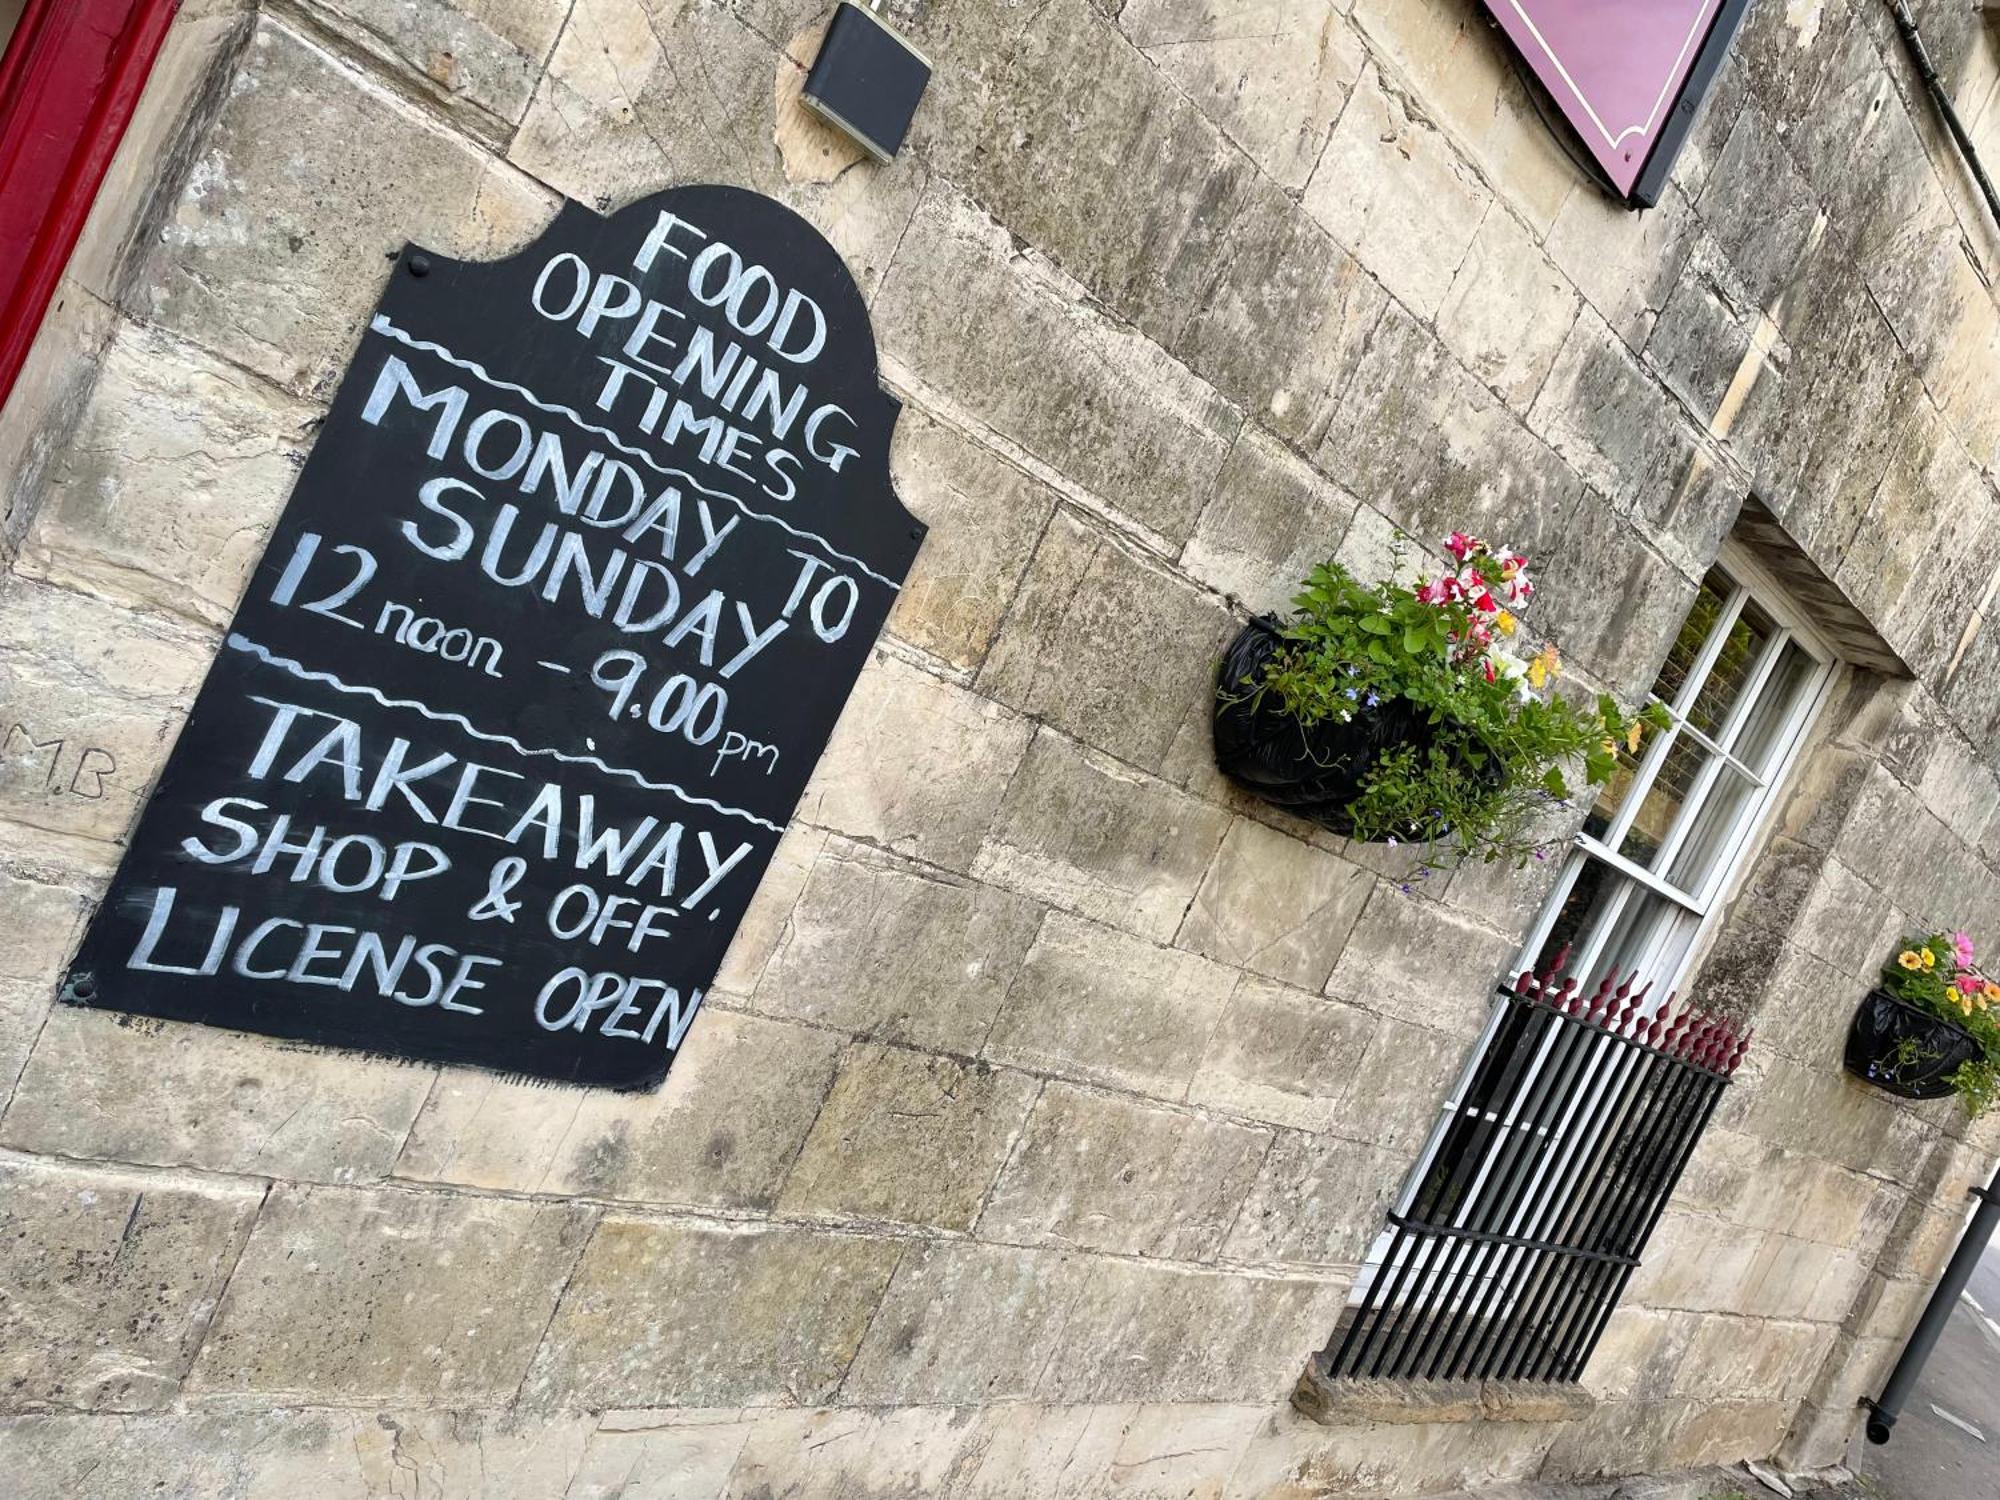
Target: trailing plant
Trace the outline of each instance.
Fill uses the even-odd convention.
[[[1379,753],[1348,810],[1357,839],[1448,845],[1485,860],[1542,858],[1546,851],[1527,831],[1550,802],[1567,803],[1575,770],[1594,786],[1613,776],[1620,747],[1636,754],[1646,726],[1666,727],[1666,714],[1656,705],[1630,718],[1608,694],[1580,707],[1555,690],[1561,660],[1553,643],[1526,650],[1519,614],[1534,593],[1526,557],[1456,532],[1444,544],[1455,566],[1413,586],[1390,580],[1365,585],[1336,561],[1316,566],[1294,601],[1295,612],[1249,696],[1254,703],[1271,694],[1301,727],[1349,721],[1395,698],[1407,704],[1432,731],[1423,742],[1394,746]]]
[[[1970,1115],[1980,1115],[2000,1101],[2000,985],[1976,966],[1974,944],[1966,932],[1910,937],[1892,960],[1883,966],[1880,988],[1898,1000],[1969,1033],[1981,1049],[1982,1057],[1962,1063],[1949,1080]]]

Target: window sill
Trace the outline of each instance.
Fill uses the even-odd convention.
[[[1313,1356],[1294,1390],[1291,1404],[1303,1415],[1322,1425],[1340,1428],[1374,1423],[1431,1424],[1483,1421],[1564,1423],[1581,1418],[1596,1408],[1596,1399],[1580,1386],[1534,1382],[1442,1382],[1340,1379],[1327,1376],[1320,1353]]]

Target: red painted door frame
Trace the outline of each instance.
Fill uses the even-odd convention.
[[[29,0],[0,64],[0,405],[10,393],[174,15],[179,0]]]

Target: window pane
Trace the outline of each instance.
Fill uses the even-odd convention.
[[[1571,857],[1580,865],[1577,875],[1547,937],[1529,965],[1537,975],[1555,970],[1559,955],[1566,961],[1575,954],[1592,913],[1599,908],[1606,884],[1614,878],[1609,867],[1600,861],[1579,854]]]
[[[1650,748],[1650,741],[1642,744],[1640,756],[1633,756],[1622,743],[1616,748],[1616,766],[1610,779],[1598,789],[1596,799],[1583,825],[1583,832],[1602,841],[1636,781],[1642,758]]]
[[[1668,654],[1654,688],[1653,695],[1668,704],[1674,703],[1685,685],[1705,642],[1714,629],[1735,586],[1720,569],[1712,569],[1706,577]]]
[[[1618,849],[1621,854],[1648,869],[1655,868],[1660,849],[1673,828],[1712,755],[1685,736],[1672,745]]]
[[[1630,891],[1621,911],[1592,939],[1596,952],[1585,980],[1591,988],[1607,976],[1616,984],[1636,974],[1635,990],[1670,968],[1679,951],[1674,937],[1684,924],[1695,921],[1691,914],[1657,894],[1634,887]],[[1665,997],[1659,993],[1648,996],[1649,1006],[1657,1006]]]
[[[1609,973],[1621,980],[1637,967],[1641,983],[1659,973],[1658,963],[1670,963],[1679,953],[1679,933],[1697,920],[1687,909],[1643,888],[1599,860],[1579,854],[1580,869],[1550,931],[1532,963],[1537,973],[1553,968],[1558,955],[1569,949],[1563,970],[1588,989]]]
[[[1740,725],[1730,752],[1760,776],[1768,775],[1777,752],[1782,731],[1816,673],[1819,664],[1795,643],[1788,642],[1763,691]]]
[[[1779,631],[1774,621],[1752,601],[1746,601],[1737,619],[1732,625],[1723,646],[1686,717],[1711,738],[1719,735],[1721,726],[1753,676],[1766,647]]]
[[[1750,779],[1734,769],[1725,765],[1719,772],[1692,821],[1667,871],[1667,879],[1678,888],[1698,897],[1751,812],[1759,789]]]

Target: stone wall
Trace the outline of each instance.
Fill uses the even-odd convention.
[[[1660,208],[1634,217],[1580,186],[1468,0],[890,0],[939,69],[910,146],[890,168],[865,163],[795,104],[821,0],[189,0],[0,434],[0,1104],[0,1488],[21,1496],[1273,1496],[1399,1491],[1764,1456],[1833,1459],[1947,1253],[2000,1132],[1864,1091],[1838,1071],[1841,1032],[1884,947],[1911,924],[1962,922],[2000,942],[2000,633],[1984,627],[2000,577],[2000,249],[1872,0],[1764,0]],[[749,185],[795,205],[838,245],[871,301],[888,384],[906,400],[894,468],[931,539],[680,1062],[657,1095],[581,1094],[51,1005],[55,982],[160,766],[398,246],[489,257],[530,240],[565,193],[607,208],[671,182]],[[1909,673],[1850,673],[1694,986],[1756,1021],[1760,1037],[1590,1371],[1587,1413],[1498,1404],[1463,1419],[1311,1425],[1284,1404],[1457,1073],[1548,877],[1471,867],[1413,883],[1408,861],[1295,825],[1227,789],[1205,751],[1207,674],[1242,610],[1275,607],[1318,557],[1380,573],[1395,530],[1479,529],[1538,555],[1537,617],[1588,684],[1642,692],[1708,564],[1752,491]],[[2000,158],[2000,47],[1962,5],[1919,6],[1965,113]]]

